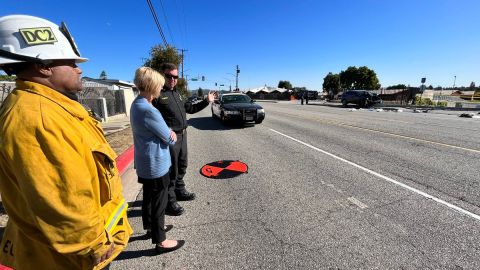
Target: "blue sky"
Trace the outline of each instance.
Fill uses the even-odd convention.
[[[168,42],[178,48],[186,49],[185,74],[190,77],[205,76],[206,82],[189,82],[190,89],[213,88],[215,83],[235,86],[234,74],[236,65],[240,66],[239,88],[246,89],[265,85],[276,86],[280,80],[288,80],[295,86],[318,90],[322,88],[323,79],[328,72],[338,73],[350,66],[367,66],[376,72],[382,87],[400,83],[418,86],[422,77],[427,77],[427,85],[448,87],[453,85],[456,75],[456,86],[469,86],[471,81],[480,84],[480,0],[401,0],[243,0],[239,1],[219,0],[152,0]],[[81,65],[85,76],[97,78],[104,69],[109,78],[131,81],[135,70],[149,55],[150,48],[162,41],[145,0],[113,1],[109,0],[99,1],[22,0],[18,1],[3,1],[0,16],[14,14],[25,14],[43,17],[58,24],[63,20],[67,23],[83,56],[91,60]]]

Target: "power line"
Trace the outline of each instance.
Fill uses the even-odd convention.
[[[169,25],[166,13],[164,8],[163,1],[161,0],[159,0],[161,6],[162,12],[164,16],[165,22],[167,26],[168,31],[173,44],[175,44],[173,36]]]
[[[169,46],[167,41],[163,32],[159,21],[154,8],[151,2],[151,0],[147,0],[147,2],[149,6],[151,12],[157,27],[164,43],[167,48]]]
[[[160,34],[165,45],[166,46],[168,46],[168,43],[166,39],[164,34],[157,16],[154,8],[153,5],[150,0],[147,0],[147,2],[149,6],[151,12]]]
[[[175,0],[174,3],[176,7],[178,28],[180,32],[181,39],[183,40],[182,44],[180,46],[184,47],[188,47],[187,40],[187,28],[185,12],[185,4],[183,3],[177,3],[181,1],[182,0]]]

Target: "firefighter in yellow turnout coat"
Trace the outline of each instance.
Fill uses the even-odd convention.
[[[81,88],[80,76],[82,71],[75,64],[88,60],[81,57],[65,25],[60,27],[48,21],[35,17],[20,15],[0,17],[0,66],[8,73],[17,75],[17,88],[9,95],[0,108],[0,188],[3,204],[10,218],[0,245],[0,263],[18,270],[27,269],[101,269],[108,265],[126,246],[132,231],[126,216],[127,205],[122,195],[121,180],[115,162],[116,155],[106,141],[99,123],[76,100],[76,94]]]

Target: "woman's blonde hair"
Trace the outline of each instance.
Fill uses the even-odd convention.
[[[136,70],[135,74],[134,83],[139,90],[139,91],[148,93],[155,97],[158,97],[162,88],[163,88],[165,81],[164,77],[158,72],[151,68],[147,67],[141,67]]]

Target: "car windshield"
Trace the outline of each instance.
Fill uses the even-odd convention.
[[[226,104],[231,103],[250,103],[251,100],[250,97],[249,97],[245,95],[228,95],[222,97],[222,102]]]

